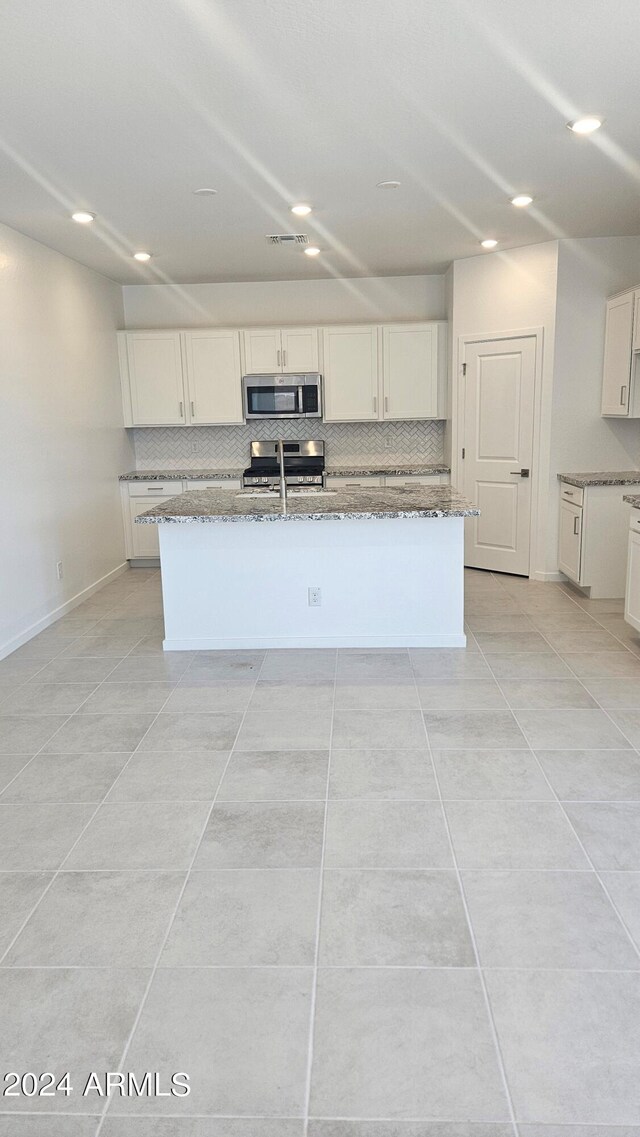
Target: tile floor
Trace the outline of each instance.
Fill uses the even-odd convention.
[[[159,572],[133,569],[0,664],[0,1070],[71,1072],[72,1095],[2,1098],[0,1137],[514,1137],[640,1137],[640,640],[623,621],[620,602],[589,602],[568,588],[478,572],[467,573],[469,641],[467,650],[162,653]],[[108,1099],[80,1093],[90,1071],[159,1071],[164,1092],[172,1072],[190,1074],[191,1095]]]

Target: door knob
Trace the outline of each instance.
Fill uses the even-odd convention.
[[[520,470],[514,471],[509,471],[513,475],[517,475],[523,478],[529,478],[530,474],[529,468],[521,468]]]

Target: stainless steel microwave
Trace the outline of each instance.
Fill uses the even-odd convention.
[[[319,373],[279,374],[252,374],[243,377],[243,395],[244,413],[247,420],[260,419],[322,417],[322,405],[321,377]]]

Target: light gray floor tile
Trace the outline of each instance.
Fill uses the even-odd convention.
[[[217,872],[195,872],[191,874],[161,959],[161,966],[203,966],[207,965],[244,966],[264,965],[277,966],[312,966],[314,961],[319,885],[318,870],[242,870]]]
[[[352,709],[336,709],[334,716],[332,742],[334,747],[341,749],[417,749],[426,747],[426,737],[421,711],[404,711],[396,710],[376,711]]]
[[[482,966],[492,968],[524,968],[615,969],[640,968],[640,961],[595,874],[588,872],[464,872],[463,883]]]
[[[633,1072],[640,1062],[640,973],[609,973],[565,971],[488,971],[486,979],[517,1120],[556,1123],[590,1120],[604,1124],[640,1123],[640,1103],[637,1092],[637,1080]]]
[[[540,709],[553,708],[574,708],[593,707],[597,704],[578,680],[556,678],[543,679],[515,679],[501,678],[500,684],[506,698],[511,707],[515,709],[522,708]]]
[[[563,653],[562,657],[579,678],[600,677],[640,677],[640,660],[628,652],[620,652],[612,651],[601,652]]]
[[[174,908],[185,873],[127,872],[62,872],[58,876],[4,960],[4,966],[39,967],[149,967],[153,965]]]
[[[565,805],[567,813],[596,868],[616,870],[640,870],[640,803],[584,803],[573,802]]]
[[[17,754],[22,753],[32,755],[42,747],[60,728],[66,720],[66,715],[7,715],[0,718],[0,754]]]
[[[524,737],[511,711],[461,710],[424,712],[424,719],[431,748],[465,748],[469,747],[490,748],[517,748],[527,746]]]
[[[63,684],[45,683],[36,685],[27,683],[13,693],[0,707],[0,714],[22,714],[39,715],[58,714],[69,715],[76,711],[92,693],[96,684]],[[3,725],[0,720],[0,730]]]
[[[128,754],[79,754],[59,755],[36,756],[14,780],[0,797],[1,802],[89,802],[100,803],[127,761]]]
[[[188,867],[207,815],[209,804],[199,802],[179,802],[169,804],[111,803],[101,806],[65,865],[68,869],[155,869],[180,870]]]
[[[89,635],[75,639],[60,652],[60,658],[112,657],[119,661],[129,654],[139,637],[135,634],[131,636],[119,636]]]
[[[152,617],[132,617],[126,618],[105,616],[100,621],[96,629],[87,633],[91,635],[112,636],[121,638],[134,637],[140,638],[151,635],[161,636],[163,630],[163,620]]]
[[[438,799],[438,793],[429,754],[426,749],[408,750],[349,750],[333,749],[331,755],[329,796],[334,798],[395,799]]]
[[[545,635],[553,648],[560,653],[599,652],[597,651],[611,652],[624,650],[623,646],[617,639],[602,628],[598,628],[589,631],[561,629],[554,631],[547,631]]]
[[[173,689],[173,684],[160,682],[136,683],[114,683],[101,685],[82,706],[80,714],[97,713],[158,712],[162,709]]]
[[[257,804],[239,803],[227,803],[214,806],[197,855],[194,867],[200,869],[282,868],[306,868],[319,866],[321,858],[324,811],[324,802],[277,803],[266,802]]]
[[[43,872],[0,872],[0,956],[5,952],[9,944],[51,880],[52,874]]]
[[[286,715],[281,711],[271,711],[247,712],[238,735],[236,746],[237,750],[328,749],[330,739],[332,714],[329,708],[320,709],[310,708],[292,708]]]
[[[228,751],[232,748],[242,719],[241,712],[232,713],[162,713],[157,717],[140,745],[140,751],[168,751],[174,753],[197,750]]]
[[[506,709],[507,705],[495,680],[491,678],[477,679],[463,677],[455,679],[448,678],[427,680],[417,679],[417,688],[421,706],[427,711],[434,711],[454,709],[480,709],[501,708]]]
[[[165,682],[177,681],[183,677],[192,659],[192,653],[183,652],[166,653],[162,656],[146,656],[128,657],[114,667],[107,677],[109,682],[152,682],[156,681]]]
[[[560,800],[640,800],[640,757],[632,750],[543,750],[535,752]]]
[[[254,688],[254,681],[218,680],[207,681],[205,685],[182,685],[189,681],[185,679],[172,691],[164,708],[165,712],[207,712],[214,713],[245,712]]]
[[[241,800],[250,801],[271,800],[324,799],[326,795],[327,773],[329,752],[320,750],[283,750],[279,751],[236,751],[231,758],[221,785],[218,800]]]
[[[533,755],[527,750],[495,750],[453,749],[433,751],[433,757],[443,798],[460,799],[491,799],[538,800],[553,799],[553,795]]]
[[[257,679],[266,654],[262,651],[219,651],[215,652],[194,652],[193,660],[189,669],[190,675],[194,677],[213,679],[236,679],[248,678]]]
[[[518,710],[514,712],[527,740],[534,749],[578,749],[582,748],[605,749],[623,749],[631,746],[623,735],[613,724],[608,716],[601,709],[545,709],[543,715],[535,710]]]
[[[434,802],[396,801],[334,801],[329,802],[326,838],[325,863],[326,868],[447,868],[453,865],[440,805]]]
[[[57,657],[36,673],[29,681],[35,686],[64,683],[79,684],[85,683],[95,685],[104,681],[117,664],[116,660],[109,658],[92,658],[83,660]]]
[[[309,1124],[308,1137],[513,1137],[513,1128],[510,1123],[485,1123],[402,1121],[329,1121],[312,1119]],[[618,1137],[628,1137],[625,1133]]]
[[[472,970],[442,970],[348,969],[320,971],[318,979],[311,1103],[311,1114],[338,1117],[434,1118],[507,1120],[508,1114],[478,977]]]
[[[583,869],[589,867],[587,860],[559,805],[549,803],[502,801],[446,801],[445,806],[459,867],[471,869]]]
[[[350,651],[338,651],[336,678],[341,679],[412,678],[412,670],[408,653],[404,651]]]
[[[640,746],[640,709],[628,709],[624,710],[616,709],[610,709],[609,714],[618,727],[629,741],[632,746],[636,747]]]
[[[42,752],[51,754],[92,753],[130,753],[134,751],[146,733],[154,718],[152,714],[89,714],[73,716],[52,736]]]
[[[312,969],[160,969],[156,974],[127,1058],[131,1068],[173,1071],[174,1055],[180,1055],[181,1067],[190,1074],[192,1090],[186,1107],[190,1113],[302,1116],[304,1106]],[[158,1113],[157,1101],[140,1098],[113,1102],[113,1113]],[[163,1112],[179,1114],[186,1112],[184,1098],[164,1098]]]
[[[319,966],[349,966],[473,967],[475,961],[456,874],[452,872],[420,870],[356,871],[328,870],[324,874]]]
[[[9,784],[31,759],[28,754],[0,755],[0,792],[9,785]]]
[[[600,875],[604,885],[638,947],[640,949],[640,872],[601,872]]]
[[[530,1125],[526,1124],[518,1126],[521,1137],[640,1137],[640,1126],[628,1126],[572,1125],[569,1129],[565,1126],[545,1125]]]
[[[0,864],[3,870],[53,869],[58,867],[71,848],[94,811],[93,805],[25,803],[0,804]]]
[[[619,678],[588,678],[584,680],[586,688],[603,708],[640,708],[640,679],[617,677]]]
[[[491,674],[487,664],[478,653],[467,652],[463,649],[427,649],[410,649],[409,654],[415,676],[419,679],[447,677],[489,678]]]
[[[67,1117],[39,1116],[31,1114],[23,1116],[0,1116],[0,1137],[94,1137],[99,1119],[98,1115],[82,1117]]]
[[[500,615],[499,607],[488,613],[476,613],[471,605],[470,611],[467,615],[466,621],[469,627],[473,632],[480,631],[514,631],[518,632],[525,631],[533,631],[533,621],[527,616],[521,613]]]
[[[553,653],[519,652],[492,652],[488,658],[492,672],[501,682],[503,678],[513,679],[518,678],[523,679],[570,678],[571,672],[567,664],[557,655]]]
[[[3,1022],[0,1038],[0,1064],[3,1070],[70,1071],[70,1085],[78,1088],[69,1096],[58,1094],[54,1097],[18,1097],[11,1099],[13,1109],[22,1112],[95,1112],[96,1101],[82,1095],[82,1089],[91,1071],[115,1070],[148,980],[146,969],[106,969],[0,969],[0,1000]]]
[[[311,707],[317,710],[331,708],[333,704],[334,690],[334,681],[311,680],[307,681],[275,680],[259,680],[254,687],[250,702],[250,712],[277,711],[287,716],[292,708]]]
[[[211,801],[214,797],[229,755],[223,751],[189,751],[176,753],[139,751],[131,758],[122,774],[109,791],[108,801],[138,802],[151,801]]]
[[[335,677],[337,654],[336,649],[274,649],[267,652],[260,676],[261,680],[331,680]]]
[[[414,679],[412,674],[410,678],[365,679],[351,678],[338,679],[335,688],[335,707],[339,708],[379,710],[385,708],[400,710],[419,709],[419,702]]]
[[[162,1117],[148,1118],[118,1118],[108,1115],[99,1137],[303,1137],[304,1122],[300,1119],[230,1118],[170,1118]],[[443,1134],[442,1137],[459,1137],[454,1134]],[[483,1133],[474,1137],[486,1137]],[[5,1136],[0,1129],[0,1137]],[[618,1137],[628,1137],[624,1133]],[[42,1137],[39,1133],[33,1137]]]
[[[478,631],[475,636],[482,651],[488,654],[494,652],[530,652],[543,653],[551,649],[545,638],[532,628],[525,631]]]

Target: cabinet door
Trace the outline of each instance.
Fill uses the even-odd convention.
[[[274,373],[283,370],[282,361],[282,349],[280,329],[268,328],[246,329],[243,334],[244,348],[244,374]]]
[[[620,416],[629,416],[629,407],[633,320],[634,312],[634,293],[630,292],[607,301],[601,415]]]
[[[633,626],[636,630],[640,630],[640,534],[631,531],[629,535],[625,600],[625,620]]]
[[[281,333],[282,353],[282,367],[285,372],[319,372],[318,328],[299,328],[283,329]]]
[[[410,487],[422,485],[436,485],[445,484],[449,480],[447,475],[409,475],[405,476],[399,475],[386,475],[384,479],[385,485],[391,487],[406,486]]]
[[[126,335],[128,374],[130,388],[132,425],[180,425],[186,423],[180,332],[133,332]]]
[[[214,330],[205,332],[185,332],[184,338],[188,388],[188,406],[191,424],[226,424],[243,422],[242,408],[240,348],[239,332],[234,330]]]
[[[640,291],[636,291],[634,295],[634,308],[633,331],[633,351],[640,351]]]
[[[379,419],[378,374],[378,350],[377,327],[363,326],[359,327],[335,327],[323,329],[325,421],[363,421]]]
[[[386,326],[382,328],[383,346],[383,365],[384,419],[402,420],[437,418],[439,413],[438,400],[439,385],[438,364],[438,324],[422,325]]]
[[[559,535],[559,569],[574,581],[579,583],[581,579],[582,527],[583,510],[561,499],[560,506]]]
[[[152,502],[141,499],[131,499],[130,504],[131,536],[132,556],[138,558],[159,557],[158,524],[136,524],[134,519],[154,506],[170,499],[166,497],[159,496]]]
[[[351,477],[339,475],[329,475],[326,479],[327,488],[340,489],[348,490],[374,486],[381,487],[384,481],[382,477],[369,475]]]

